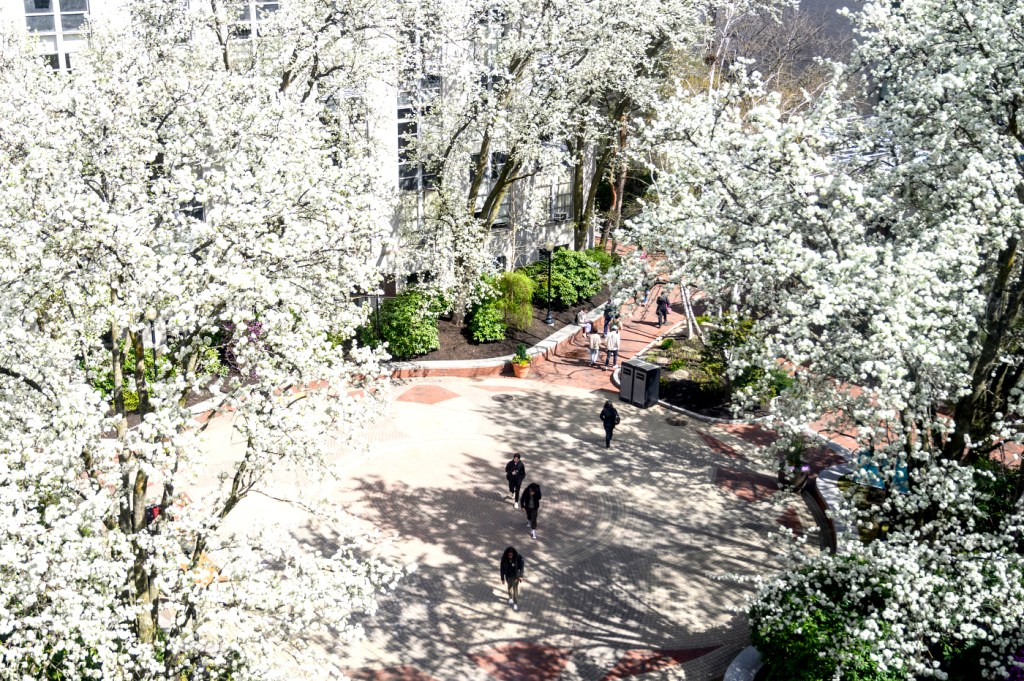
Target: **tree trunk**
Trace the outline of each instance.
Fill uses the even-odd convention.
[[[974,445],[990,435],[995,412],[999,407],[1000,396],[995,393],[993,382],[998,374],[996,370],[1007,333],[1019,322],[1024,292],[1024,269],[1019,273],[1016,282],[1008,283],[1014,270],[1018,240],[1013,237],[1000,253],[997,260],[995,277],[980,330],[983,337],[979,354],[972,367],[971,391],[957,402],[953,411],[954,430],[943,448],[942,457],[972,462],[978,458]],[[1003,385],[1007,395],[1016,385]]]
[[[575,226],[574,237],[576,250],[583,250],[586,245],[586,236],[589,230],[591,219],[593,215],[597,189],[603,177],[611,156],[612,148],[610,144],[605,144],[601,154],[597,159],[580,220]]]
[[[612,205],[612,218],[605,223],[605,228],[602,234],[600,245],[603,250],[606,246],[610,232],[618,230],[621,225],[625,186],[628,176],[628,161],[625,155],[625,150],[627,138],[627,129],[625,111],[620,115],[620,127],[618,145],[619,169],[616,180],[612,185],[613,198]]]
[[[573,232],[574,242],[573,246],[575,250],[581,250],[585,235],[585,231],[581,240],[581,226],[584,200],[585,150],[582,133],[579,133],[568,145],[573,153],[572,186]]]

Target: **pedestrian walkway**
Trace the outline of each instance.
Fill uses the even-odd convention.
[[[260,495],[249,496],[235,514],[249,526],[285,521],[297,536],[322,543],[336,531],[294,502],[299,495],[324,500],[352,516],[359,527],[393,540],[379,552],[388,562],[419,566],[394,591],[381,595],[379,612],[366,620],[367,639],[353,644],[312,633],[306,643],[329,652],[333,665],[304,669],[297,658],[281,657],[293,679],[351,678],[360,681],[612,681],[616,679],[714,681],[749,641],[745,599],[754,593],[753,578],[781,569],[782,537],[818,533],[799,497],[775,494],[778,483],[758,455],[756,434],[689,419],[659,407],[642,410],[613,399],[623,419],[608,450],[598,415],[605,400],[613,397],[612,372],[590,368],[582,338],[537,365],[533,381],[503,377],[398,379],[394,381],[391,410],[371,429],[369,454],[343,453],[336,476],[312,481],[281,476]],[[514,451],[522,454],[527,473],[525,484],[538,481],[543,490],[536,541],[531,538],[523,511],[512,508],[503,467]],[[680,304],[673,305],[666,328],[658,329],[651,309],[623,310],[621,358],[629,358],[683,319]],[[512,544],[527,558],[518,613],[509,608],[497,569],[501,551]],[[207,429],[212,476],[218,471],[214,460],[233,458],[228,417]]]
[[[748,640],[744,600],[755,588],[747,579],[779,569],[781,549],[768,540],[783,525],[800,534],[814,528],[796,497],[774,503],[775,479],[761,470],[752,449],[727,433],[718,433],[659,408],[642,410],[617,402],[623,421],[607,451],[598,415],[607,394],[584,387],[500,377],[482,379],[438,378],[397,381],[390,413],[372,428],[370,455],[347,454],[339,477],[312,482],[285,478],[237,511],[250,524],[291,517],[300,535],[316,538],[334,536],[313,517],[299,522],[294,505],[280,502],[302,492],[333,501],[369,532],[375,527],[394,541],[381,556],[398,564],[415,563],[420,567],[380,601],[380,611],[366,622],[368,639],[355,645],[335,642],[328,637],[311,638],[310,643],[328,649],[336,661],[332,669],[296,670],[295,678],[338,678],[342,673],[361,681],[579,681],[716,679]],[[514,452],[521,452],[527,471],[526,483],[539,482],[543,491],[536,541],[530,537],[523,511],[512,508],[503,467]],[[498,574],[498,558],[508,544],[520,550],[527,560],[518,613],[509,608]]]
[[[590,368],[587,340],[580,331],[570,342],[549,355],[547,361],[537,363],[535,379],[544,383],[573,386],[593,390],[618,391],[611,379],[613,372],[611,368],[603,369],[606,356],[603,345],[599,360],[602,368]],[[677,324],[686,320],[677,290],[670,295],[671,306],[667,323],[659,329],[656,318],[655,301],[661,290],[659,284],[651,291],[648,307],[637,307],[631,311],[628,304],[621,308],[620,326],[621,345],[619,353],[619,362],[630,359]],[[599,317],[595,322],[599,330],[603,330],[603,320]]]

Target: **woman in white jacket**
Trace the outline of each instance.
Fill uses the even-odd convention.
[[[601,335],[596,328],[592,328],[588,341],[588,346],[590,358],[590,367],[596,367],[601,346]]]

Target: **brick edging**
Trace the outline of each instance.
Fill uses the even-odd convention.
[[[510,354],[492,358],[477,360],[439,360],[403,362],[390,362],[391,378],[397,379],[435,377],[474,377],[507,375],[511,374],[511,359],[515,356]],[[527,354],[533,364],[549,360],[570,343],[582,327],[569,323],[528,349]],[[590,311],[586,318],[592,320],[600,316],[610,300]]]

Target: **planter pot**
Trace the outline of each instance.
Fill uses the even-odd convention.
[[[515,377],[520,378],[525,378],[529,376],[531,369],[531,364],[520,364],[513,362],[512,367]]]

